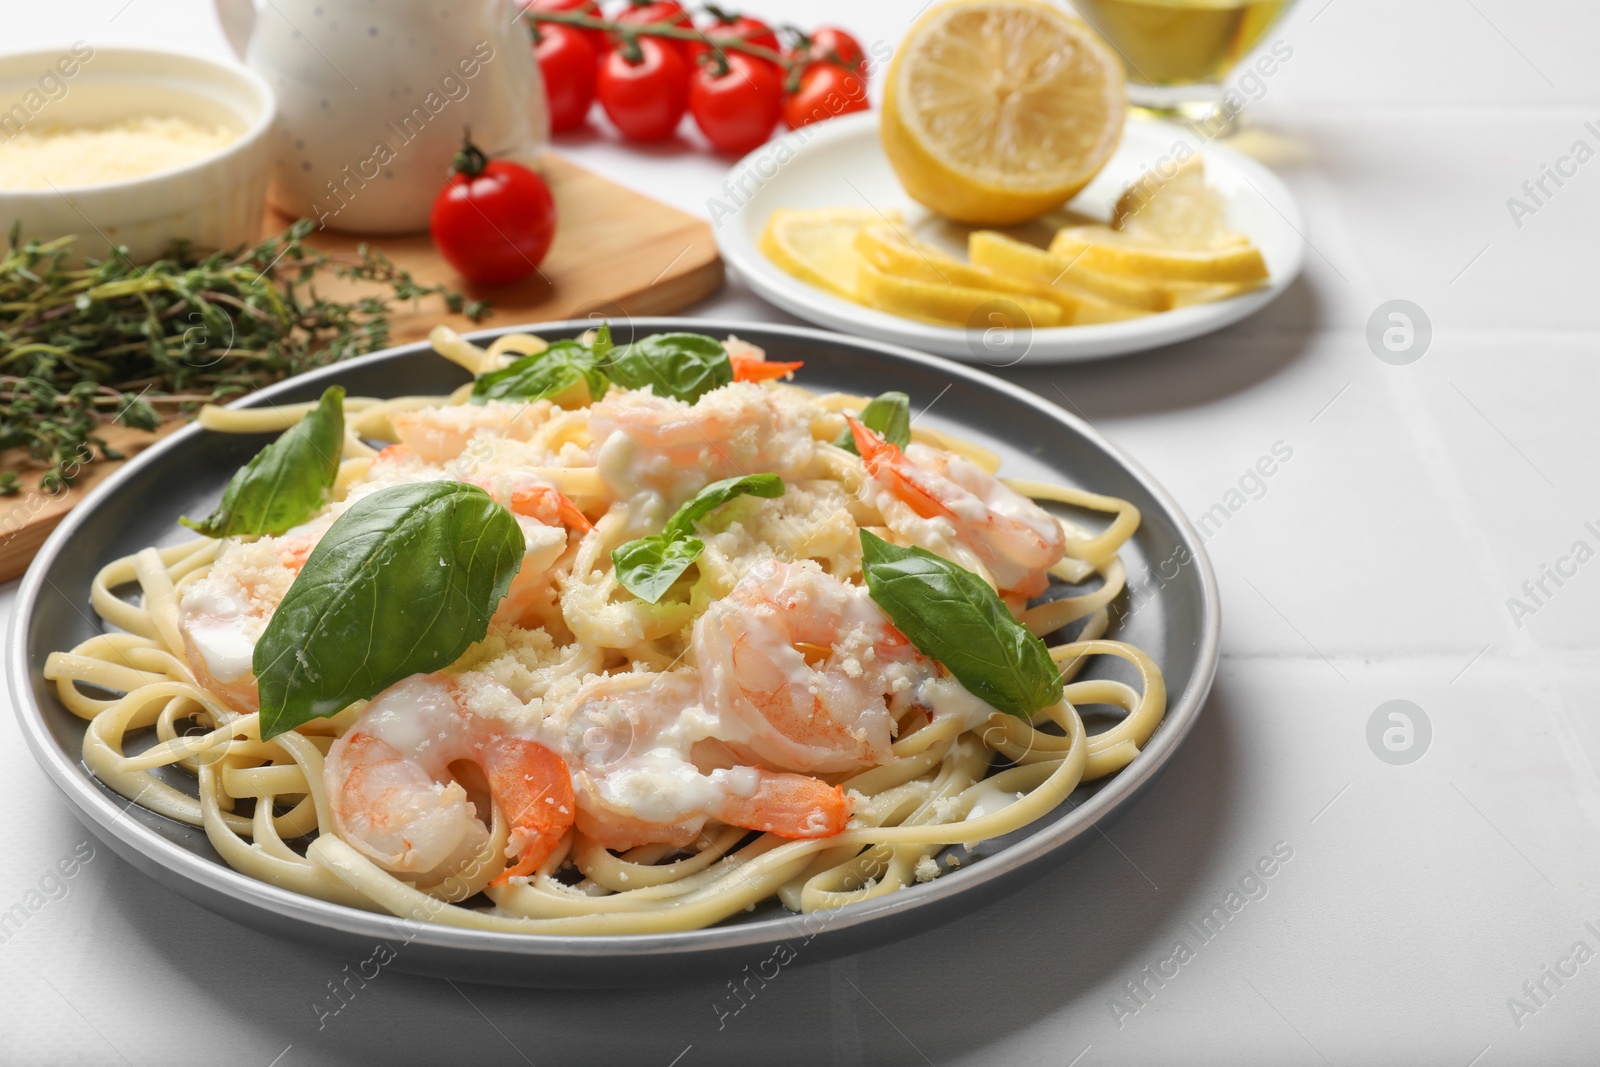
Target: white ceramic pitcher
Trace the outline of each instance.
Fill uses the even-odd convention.
[[[277,95],[279,120],[273,143],[271,202],[288,215],[315,218],[321,227],[351,233],[399,233],[426,229],[432,205],[468,126],[477,145],[491,155],[529,161],[547,145],[549,124],[542,82],[526,28],[516,19],[514,0],[267,0],[258,11],[253,0],[214,0],[225,33],[240,56],[270,84]]]

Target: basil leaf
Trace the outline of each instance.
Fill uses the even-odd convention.
[[[687,333],[652,334],[636,342],[613,350],[603,366],[610,379],[627,388],[652,386],[655,395],[675,398],[692,404],[703,394],[734,381],[731,362],[720,342],[708,336]]]
[[[307,520],[323,506],[336,479],[344,447],[343,387],[330,385],[312,411],[259,452],[231,478],[216,509],[202,521],[179,518],[184,525],[208,537],[278,535]]]
[[[704,541],[694,536],[671,539],[659,535],[641,538],[626,543],[613,550],[612,557],[620,583],[641,600],[654,605],[704,551]]]
[[[603,365],[609,361],[610,355],[615,347],[612,339],[608,321],[602,321],[601,325],[595,330],[595,337],[591,345],[591,352],[596,364]]]
[[[262,738],[270,738],[316,718],[337,714],[355,700],[373,697],[402,678],[447,667],[486,633],[489,620],[521,564],[526,542],[516,519],[481,489],[459,481],[403,484],[375,492],[353,503],[319,541],[271,618],[254,651],[253,666],[259,689]]]
[[[765,473],[725,479],[708,485],[678,509],[665,525],[662,533],[630,541],[613,550],[612,557],[619,583],[647,603],[654,604],[703,552],[704,542],[693,534],[694,526],[712,511],[739,496],[750,495],[767,498],[782,497],[786,490],[781,478],[775,474]]]
[[[533,401],[549,398],[569,408],[600,399],[610,385],[606,375],[597,368],[593,352],[577,340],[563,339],[554,343],[544,351],[520,358],[504,368],[481,375],[475,381],[470,398],[472,403],[482,405],[492,400]],[[588,396],[580,396],[574,389],[582,384]]]
[[[765,498],[777,498],[785,495],[786,489],[782,480],[777,474],[764,473],[724,479],[707,485],[681,506],[664,527],[662,536],[689,536],[698,522],[714,510],[737,497],[747,495]]]
[[[911,440],[909,395],[901,392],[892,391],[884,393],[868,403],[859,416],[861,422],[869,428],[879,433],[888,442],[904,449]],[[847,427],[834,444],[854,454],[859,454],[852,435]]]
[[[999,710],[1024,718],[1061,700],[1063,691],[1061,676],[1044,643],[1016,621],[991,587],[978,576],[922,548],[895,546],[862,529],[860,537],[869,594],[919,650],[943,664],[967,690]]]

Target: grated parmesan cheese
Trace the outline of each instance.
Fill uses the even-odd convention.
[[[211,154],[239,138],[238,132],[224,126],[204,124],[179,116],[141,116],[102,126],[69,128],[59,126],[40,132],[25,130],[0,145],[0,189],[43,189],[51,187],[79,187],[120,181],[178,167]]]

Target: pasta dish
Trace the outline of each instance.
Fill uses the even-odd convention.
[[[440,326],[432,344],[475,376],[449,397],[356,398],[333,386],[315,403],[201,413],[212,431],[281,434],[233,477],[212,514],[182,520],[201,536],[113,561],[92,580],[91,599],[104,631],[46,663],[66,708],[87,721],[82,760],[99,781],[146,809],[200,828],[231,867],[277,887],[351,906],[471,929],[566,935],[634,934],[703,928],[774,899],[794,913],[835,908],[948,875],[960,862],[953,848],[1009,834],[1049,814],[1082,783],[1113,774],[1135,759],[1166,711],[1162,673],[1141,649],[1108,637],[1109,607],[1126,583],[1119,551],[1140,523],[1131,503],[1067,487],[998,477],[994,453],[914,422],[906,395],[813,394],[795,383],[801,363],[778,363],[740,339],[661,333],[621,346],[604,327],[573,340],[509,334],[482,349]],[[1090,735],[1079,709],[1110,706],[1114,724]],[[1123,661],[1119,669],[1078,677],[1096,656]]]

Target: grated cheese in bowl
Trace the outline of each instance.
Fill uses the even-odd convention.
[[[60,126],[37,133],[27,129],[0,144],[0,189],[42,189],[52,187],[80,187],[114,182],[176,168],[214,153],[238,139],[240,133],[221,125],[203,124],[183,116],[137,116],[101,126],[68,128]]]

